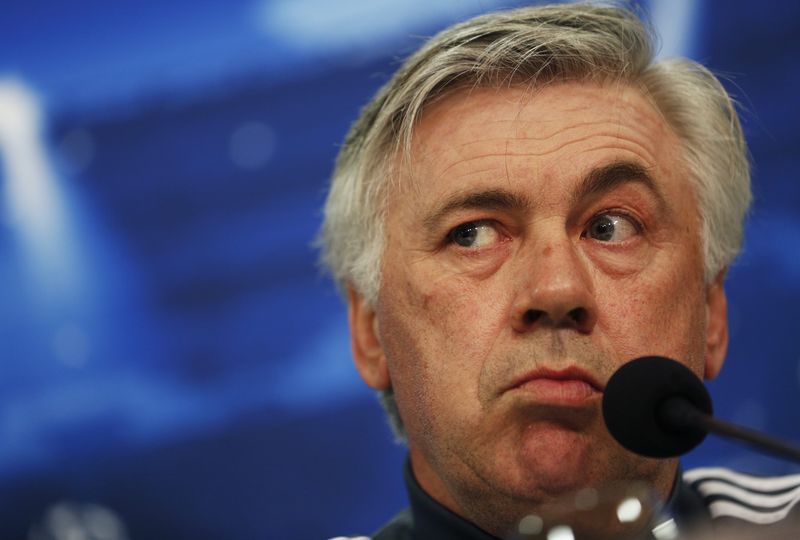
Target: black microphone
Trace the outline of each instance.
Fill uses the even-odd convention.
[[[605,389],[602,408],[607,428],[614,438],[625,448],[635,453],[650,457],[662,458],[678,456],[689,451],[701,443],[709,432],[747,443],[759,450],[765,451],[800,462],[800,449],[755,431],[740,427],[714,418],[710,396],[701,380],[689,368],[678,362],[663,357],[652,356],[635,359],[625,364],[612,375]]]

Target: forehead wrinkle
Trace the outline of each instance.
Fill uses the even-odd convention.
[[[628,142],[628,139],[621,139],[618,135],[610,134],[592,134],[579,138],[575,138],[567,140],[556,146],[538,151],[526,151],[522,152],[516,151],[494,152],[472,156],[457,160],[446,166],[436,177],[440,177],[446,174],[455,167],[461,165],[477,160],[492,157],[501,157],[505,158],[514,157],[524,157],[528,156],[535,157],[539,157],[558,152],[571,145],[583,143],[594,138],[601,137],[608,138],[617,141],[623,140]],[[519,139],[507,139],[509,144]],[[482,170],[490,170],[496,167],[490,167]],[[479,171],[470,171],[471,174]]]
[[[470,170],[464,173],[459,174],[458,177],[461,180],[465,180],[476,176],[480,177],[489,173],[498,172],[501,174],[494,175],[498,177],[507,174],[507,168],[505,168],[500,164],[496,164],[483,168],[474,170]]]
[[[556,154],[575,145],[584,145],[588,142],[595,142],[596,148],[585,148],[580,151],[580,155],[590,153],[596,150],[618,150],[633,154],[639,158],[645,163],[652,163],[656,161],[653,154],[654,149],[646,147],[639,140],[622,136],[618,133],[605,132],[586,135],[579,138],[568,138],[559,144],[537,151],[526,151],[522,152],[510,151],[506,153],[507,157],[522,157],[526,156],[537,157],[544,157],[552,154]]]
[[[490,137],[478,139],[472,139],[468,141],[460,143],[456,146],[457,149],[462,150],[468,149],[475,145],[480,145],[487,142],[493,142],[497,143],[497,146],[505,145],[510,137],[507,135],[502,135],[504,136]]]
[[[508,157],[522,157],[527,156],[540,157],[559,152],[570,146],[584,143],[589,140],[598,138],[598,134],[591,134],[578,138],[571,138],[553,146],[539,151],[514,152],[510,151],[504,154]],[[613,140],[618,141],[619,137],[612,135],[600,135],[600,137],[606,137]]]
[[[482,154],[461,159],[456,160],[445,167],[442,171],[437,174],[437,177],[441,177],[447,173],[453,168],[459,165],[471,162],[477,160],[485,158],[494,157],[504,157],[508,155],[507,152],[491,152],[493,153]],[[526,155],[524,154],[514,154],[517,155]]]
[[[532,135],[518,135],[509,138],[512,140],[527,141],[544,141],[564,134],[574,130],[581,130],[587,127],[599,125],[605,126],[609,123],[604,120],[599,120],[595,121],[582,121],[571,124],[538,136]],[[528,128],[535,126],[538,128],[546,127],[550,124],[556,124],[560,123],[560,119],[540,119],[535,121],[532,120],[528,122]],[[525,128],[525,126],[519,126],[516,131],[526,133],[534,130]],[[536,129],[537,133],[543,131],[542,129]]]

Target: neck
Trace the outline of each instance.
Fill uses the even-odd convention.
[[[541,522],[545,528],[567,523],[582,537],[581,532],[598,540],[615,538],[644,524],[669,498],[675,483],[678,466],[678,460],[647,460],[651,465],[648,475],[634,474],[600,482],[595,482],[571,491],[526,497],[520,497],[499,491],[480,478],[450,484],[443,480],[427,460],[412,448],[410,452],[412,472],[421,488],[435,501],[450,511],[496,537],[503,538],[520,531],[520,524]],[[621,525],[616,515],[619,504],[633,494],[642,501],[644,509],[638,519]]]

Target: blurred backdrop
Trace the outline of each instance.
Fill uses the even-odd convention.
[[[328,176],[341,139],[362,105],[424,37],[468,15],[525,4],[514,0],[307,0],[12,2],[0,9],[0,539],[60,540],[318,538],[372,532],[405,503],[400,471],[405,450],[393,442],[374,395],[361,384],[350,361],[344,308],[329,279],[319,272],[311,243],[318,226]],[[754,163],[755,202],[743,256],[729,275],[731,347],[723,377],[710,385],[719,415],[800,443],[800,325],[796,311],[800,302],[799,69],[800,4],[793,2],[655,0],[644,2],[663,36],[662,55],[683,54],[702,61],[721,74],[741,103]],[[799,468],[711,439],[684,460],[687,466],[718,463],[764,474],[797,472]]]

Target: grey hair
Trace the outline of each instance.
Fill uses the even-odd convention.
[[[744,220],[751,198],[747,148],[733,100],[716,77],[704,67],[687,59],[654,60],[655,34],[646,22],[625,7],[584,4],[568,4],[522,8],[482,15],[443,30],[410,56],[363,110],[346,137],[335,166],[319,238],[323,264],[329,268],[342,292],[351,286],[373,306],[377,302],[380,283],[380,264],[384,246],[384,216],[390,186],[400,183],[398,169],[409,160],[414,125],[426,106],[462,88],[522,85],[532,89],[559,81],[622,82],[637,88],[651,100],[681,141],[684,160],[698,200],[705,279],[708,284],[729,265],[741,249]],[[380,396],[396,434],[402,438],[403,427],[391,389]]]

